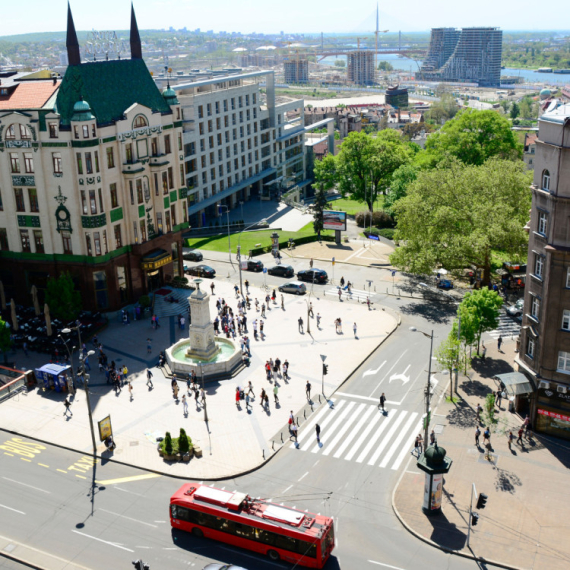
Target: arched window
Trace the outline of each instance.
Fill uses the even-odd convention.
[[[8,140],[12,140],[16,138],[16,125],[14,124],[10,124],[12,125],[9,125],[6,131],[6,139]]]
[[[545,169],[542,173],[542,189],[547,190],[549,190],[550,182],[550,175],[549,171]]]
[[[148,123],[146,119],[143,115],[139,115],[134,119],[133,128],[140,128],[148,126]]]
[[[19,126],[20,134],[20,138],[23,140],[30,140],[31,138],[31,132],[29,128],[27,126],[20,124]]]

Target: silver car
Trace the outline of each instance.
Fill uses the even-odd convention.
[[[291,281],[279,286],[279,291],[282,292],[290,293],[294,294],[301,295],[306,293],[306,286],[304,283],[297,281]]]

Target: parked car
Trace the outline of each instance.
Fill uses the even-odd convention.
[[[297,273],[297,278],[302,281],[312,282],[317,283],[326,283],[328,279],[328,276],[325,270],[314,268],[312,269],[302,270]]]
[[[248,260],[247,263],[247,270],[249,271],[260,272],[263,270],[264,266],[262,262],[253,260]]]
[[[212,278],[216,277],[216,271],[212,267],[205,265],[202,264],[190,267],[184,266],[184,271],[190,275],[194,276]]]
[[[523,311],[524,300],[523,299],[519,299],[512,305],[506,308],[506,314],[512,317],[516,317],[522,315]]]
[[[449,290],[454,288],[453,283],[449,280],[445,279],[441,279],[437,284],[437,288],[445,290]]]
[[[295,272],[293,266],[277,265],[272,267],[268,268],[268,274],[283,277],[293,277]]]
[[[188,252],[184,253],[183,254],[183,259],[185,260],[198,262],[203,260],[203,255],[200,251],[196,250]]]
[[[292,281],[279,286],[279,291],[289,293],[300,295],[306,293],[306,284],[296,281]]]

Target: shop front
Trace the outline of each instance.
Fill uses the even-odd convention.
[[[71,382],[72,374],[71,366],[67,365],[48,364],[34,370],[38,383],[43,384],[44,389],[54,390],[57,392],[68,391]]]
[[[535,424],[535,430],[539,432],[565,439],[570,441],[570,389],[565,385],[542,381],[538,391],[537,410]]]
[[[526,375],[520,372],[511,372],[497,375],[493,378],[497,383],[500,390],[506,393],[507,398],[509,402],[509,411],[515,412],[524,418],[531,413],[531,401],[536,391],[534,384]]]
[[[164,275],[165,266],[173,262],[172,253],[162,249],[157,249],[150,252],[141,258],[141,268],[145,275],[145,281],[147,289],[147,292],[151,292],[159,288],[165,284],[165,273]]]

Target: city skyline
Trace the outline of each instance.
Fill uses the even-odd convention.
[[[329,33],[369,33],[374,30],[376,4],[368,0],[356,0],[348,11],[341,3],[329,3],[325,12],[318,6],[307,5],[299,0],[292,0],[282,12],[267,10],[267,4],[259,0],[247,0],[237,8],[235,3],[228,0],[218,0],[214,17],[209,6],[190,0],[136,0],[134,4],[140,29],[193,29],[249,33]],[[429,31],[433,27],[453,27],[488,26],[499,27],[506,31],[554,31],[566,29],[553,27],[551,13],[562,12],[565,5],[562,0],[554,0],[548,12],[536,11],[534,1],[520,0],[515,13],[507,0],[480,0],[477,11],[466,10],[464,6],[450,0],[438,0],[438,9],[426,13],[424,1],[412,0],[406,4],[405,14],[392,5],[380,6],[380,29],[407,32]],[[61,0],[49,4],[39,0],[25,0],[23,11],[21,4],[9,4],[3,7],[3,21],[0,27],[0,37],[28,33],[61,31],[67,8],[67,0]],[[100,0],[97,6],[72,0],[71,4],[78,31],[95,30],[126,29],[129,21],[130,0]],[[31,20],[29,14],[35,14]]]

